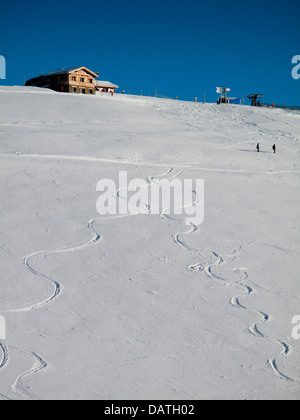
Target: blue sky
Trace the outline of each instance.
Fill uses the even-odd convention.
[[[159,94],[184,100],[202,99],[205,91],[207,102],[216,102],[216,86],[230,86],[232,96],[245,97],[251,93],[263,93],[265,102],[300,106],[300,80],[294,80],[291,76],[293,56],[300,55],[300,0],[222,0],[139,0],[71,1],[1,0],[0,17],[0,54],[6,57],[7,80],[0,80],[1,85],[22,85],[26,79],[64,67],[85,66],[100,73],[100,78],[117,84],[127,92],[135,94],[154,95],[156,87]]]

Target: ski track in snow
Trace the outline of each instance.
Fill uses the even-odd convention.
[[[255,291],[248,285],[244,283],[249,276],[245,267],[231,269],[232,271],[239,275],[240,273],[243,276],[239,284],[246,290],[243,294],[237,297],[233,297],[231,300],[231,304],[236,307],[251,312],[259,314],[261,317],[259,321],[249,326],[249,332],[255,336],[259,338],[265,338],[281,346],[283,350],[278,357],[287,356],[291,350],[289,345],[281,340],[275,339],[269,336],[264,334],[259,330],[258,326],[266,323],[271,320],[271,316],[263,311],[254,311],[247,308],[240,303],[240,298],[245,298]],[[273,371],[276,375],[282,379],[287,380],[291,382],[297,382],[291,378],[284,374],[278,369],[276,360],[277,359],[273,358],[268,360],[269,365],[272,367]]]
[[[43,370],[47,367],[47,363],[39,356],[36,353],[32,352],[31,355],[35,358],[35,362],[32,368],[29,370],[21,374],[14,382],[11,387],[14,393],[19,396],[22,400],[38,400],[38,398],[29,391],[29,387],[25,385],[24,386],[23,379],[24,379],[39,372]]]
[[[62,285],[51,277],[40,272],[35,267],[38,259],[43,256],[80,251],[98,243],[101,237],[93,226],[97,221],[125,217],[130,215],[121,215],[90,220],[86,225],[92,232],[92,239],[84,243],[50,251],[37,251],[23,258],[23,264],[31,273],[40,279],[52,285],[54,291],[48,298],[25,307],[4,311],[8,313],[25,312],[38,309],[50,303],[59,296],[62,291]],[[235,273],[239,277],[238,284],[243,289],[243,293],[236,297],[232,297],[229,303],[239,310],[245,310],[259,316],[260,320],[248,327],[249,332],[258,339],[264,338],[274,342],[282,347],[282,353],[274,358],[270,358],[267,362],[276,376],[283,380],[297,382],[283,373],[278,366],[277,357],[287,357],[291,349],[285,342],[271,338],[260,331],[259,326],[267,323],[271,319],[270,315],[262,311],[249,310],[241,301],[256,292],[246,283],[249,276],[246,267],[230,268],[231,273]],[[27,154],[17,153],[15,154],[0,154],[1,157],[23,159],[70,161],[113,163],[113,164],[163,168],[171,166],[160,162],[148,164],[147,163],[127,160],[94,158],[86,156],[76,156]],[[300,171],[271,171],[255,172],[239,170],[230,170],[214,168],[199,168],[196,163],[182,163],[173,166],[181,167],[179,173],[174,173],[175,167],[170,167],[165,173],[155,176],[150,176],[146,179],[149,187],[154,182],[160,182],[160,178],[164,177],[169,180],[177,178],[186,169],[210,172],[247,174],[263,174],[270,175],[294,173],[300,173]],[[188,271],[203,272],[211,279],[222,281],[225,288],[232,283],[221,276],[214,273],[214,267],[219,267],[228,260],[234,261],[236,256],[242,251],[245,245],[241,245],[233,250],[229,255],[220,255],[214,251],[210,250],[211,260],[198,263],[189,266]],[[34,352],[30,352],[35,361],[32,368],[18,376],[11,387],[14,393],[21,399],[34,400],[39,399],[31,393],[28,387],[24,383],[25,379],[42,371],[47,368],[47,362]],[[201,254],[200,250],[189,245],[183,237],[194,234],[199,230],[198,226],[192,224],[186,232],[173,234],[173,241],[182,249],[195,257]],[[9,360],[8,348],[0,341],[0,350],[2,354],[2,361],[0,358],[0,370],[6,367]],[[175,221],[172,217],[166,214],[168,209],[164,209],[160,216],[164,219]],[[257,133],[258,128],[242,116],[244,124],[251,125]],[[193,130],[200,127],[185,121],[186,125]],[[151,209],[145,205],[144,211],[136,214],[148,214]],[[276,134],[271,133],[276,141],[282,133],[278,131]],[[120,189],[116,194],[117,198],[122,198]],[[263,135],[270,135],[270,130],[264,132],[260,130]],[[8,399],[8,398],[0,394],[0,399]],[[197,197],[195,202],[189,204],[189,206],[197,203]],[[294,136],[290,135],[293,140],[297,140]]]
[[[2,343],[0,341],[0,348],[3,354],[3,357],[1,362],[0,363],[0,370],[7,364],[8,360],[8,350],[6,346]]]
[[[255,292],[245,281],[250,277],[246,269],[242,267],[230,269],[237,274],[242,274],[242,278],[239,282],[240,287],[244,289],[244,293],[236,297],[232,297],[230,301],[231,305],[239,309],[247,311],[256,314],[260,315],[260,320],[248,327],[249,332],[258,338],[265,338],[281,346],[283,350],[278,357],[287,357],[291,349],[288,344],[280,340],[272,338],[264,334],[259,330],[259,326],[267,323],[271,319],[270,315],[262,311],[256,311],[245,307],[240,301]],[[215,257],[215,261],[212,263],[207,261],[188,266],[188,271],[203,271],[209,277],[223,282],[226,288],[230,283],[224,278],[213,273],[213,266],[221,266],[229,258],[233,258],[243,250],[244,246],[238,246],[231,254],[222,256],[213,251],[210,251],[211,255]],[[196,249],[179,237],[182,236],[187,236],[197,232],[198,227],[193,224],[187,232],[175,234],[173,237],[174,242],[182,249],[194,256],[199,255],[200,250]],[[282,135],[286,136],[288,134],[280,130],[276,130],[275,134],[271,129],[261,129],[255,124],[247,121],[246,116],[242,115],[241,119],[246,126],[251,126],[257,134],[274,138],[276,144]],[[291,382],[297,382],[283,373],[278,367],[276,358],[269,358],[268,363],[276,376],[283,380]],[[199,125],[194,125],[187,121],[187,116],[190,117],[190,109],[183,105],[182,106],[183,117],[178,119],[191,129],[199,129]],[[259,173],[262,174],[299,173],[299,171],[267,171]],[[196,168],[203,171],[212,171],[219,172],[220,169]],[[292,141],[299,141],[296,137],[289,132],[288,135]],[[224,170],[224,172],[229,172],[244,173],[244,171]],[[163,117],[169,119],[164,114],[160,112],[162,110],[157,108]],[[240,124],[236,117],[234,117],[236,123]],[[271,118],[263,114],[265,118]],[[226,118],[232,119],[231,115]],[[188,114],[183,113],[187,110]],[[251,246],[252,244],[247,245]]]
[[[181,162],[179,166],[178,164],[154,162],[152,163],[139,161],[114,159],[97,158],[85,156],[54,155],[30,154],[17,153],[13,154],[5,153],[7,154],[0,154],[0,157],[39,160],[73,161],[89,162],[100,163],[106,163],[119,164],[140,167],[151,167],[164,168],[170,166],[176,166],[181,169],[198,170],[196,171],[219,173],[226,173],[251,175],[269,175],[292,174],[300,174],[300,171],[295,170],[265,171],[249,171],[237,169],[208,168],[203,167],[199,167],[197,163],[187,163]]]
[[[88,247],[93,245],[99,241],[100,237],[93,228],[94,220],[87,223],[87,226],[93,231],[93,238],[87,242],[81,244],[66,248],[58,249],[50,251],[39,251],[31,254],[23,259],[23,263],[29,271],[38,277],[47,281],[53,285],[54,290],[50,297],[44,300],[22,308],[14,309],[7,310],[6,312],[25,312],[42,307],[42,306],[46,305],[55,299],[61,292],[61,284],[50,277],[40,272],[34,268],[37,260],[42,256],[52,255],[57,254],[80,251]],[[35,259],[32,264],[30,261]]]
[[[87,242],[81,244],[60,249],[56,249],[51,251],[37,251],[23,258],[23,265],[33,274],[39,278],[48,282],[53,286],[53,293],[46,299],[21,308],[5,310],[8,313],[15,313],[26,312],[38,309],[52,302],[62,292],[62,285],[51,277],[40,272],[34,266],[41,256],[45,256],[79,251],[96,244],[101,238],[101,237],[94,228],[94,224],[98,221],[102,221],[126,217],[133,216],[140,214],[145,214],[145,210],[138,213],[130,215],[120,215],[112,216],[107,218],[103,217],[91,220],[87,223],[87,227],[92,231],[93,237]],[[47,362],[44,360],[34,352],[31,353],[36,360],[32,368],[19,376],[12,385],[11,387],[14,393],[23,399],[36,400],[37,398],[31,393],[27,389],[23,382],[24,379],[41,371],[47,367]],[[173,174],[175,168],[169,168],[165,173],[154,176],[149,176],[147,179],[147,187],[151,186],[151,183],[156,182],[160,183],[166,180],[171,180],[177,178],[183,171]],[[0,365],[0,369],[4,368],[8,361],[9,357],[7,347],[0,343],[0,347],[3,353],[3,359]],[[119,189],[116,194],[116,197],[121,198]],[[146,208],[146,204],[145,206],[146,214],[150,212],[150,208]],[[0,398],[6,399],[8,398],[0,394]],[[162,212],[161,216],[163,219],[164,215]],[[164,177],[161,181],[158,179]]]
[[[62,291],[61,284],[54,280],[50,277],[40,272],[33,267],[39,257],[49,255],[57,254],[80,251],[97,243],[100,239],[100,237],[93,227],[95,220],[90,220],[86,226],[93,232],[93,238],[87,242],[67,248],[52,250],[54,251],[41,251],[33,253],[23,259],[23,263],[28,270],[39,278],[48,282],[53,285],[54,290],[50,297],[46,299],[28,306],[16,309],[5,310],[8,313],[13,313],[26,312],[40,308],[52,302]],[[25,399],[37,399],[29,392],[28,392],[23,384],[23,378],[30,376],[42,370],[47,366],[47,362],[44,360],[34,352],[31,353],[35,357],[36,361],[33,368],[19,376],[11,387],[14,393]],[[9,359],[8,351],[7,347],[0,343],[0,347],[3,353],[3,359],[0,365],[0,369],[4,368]],[[33,263],[30,261],[35,258]],[[2,398],[7,399],[3,395]]]
[[[5,312],[25,312],[40,308],[52,302],[62,292],[62,287],[60,283],[48,276],[40,272],[33,267],[40,256],[44,256],[79,251],[96,244],[102,238],[95,229],[94,224],[98,221],[108,220],[125,217],[134,216],[138,214],[149,214],[151,209],[145,206],[144,211],[131,215],[120,215],[90,220],[86,226],[92,231],[93,237],[89,241],[78,245],[50,251],[39,251],[31,254],[23,259],[23,263],[30,272],[43,280],[45,280],[53,285],[54,290],[50,297],[44,300],[22,308],[8,310]],[[244,290],[244,293],[236,297],[231,298],[230,304],[238,309],[245,310],[260,315],[260,320],[249,326],[249,332],[258,338],[266,338],[278,344],[283,348],[280,357],[287,356],[291,348],[285,343],[279,340],[272,339],[265,335],[259,330],[258,326],[264,324],[270,320],[270,316],[262,311],[253,311],[245,307],[240,300],[255,292],[249,285],[248,286],[245,282],[249,276],[243,267],[230,269],[237,274],[241,272],[243,276],[239,283]],[[228,280],[214,273],[213,268],[220,266],[230,258],[233,262],[237,255],[241,252],[244,246],[239,246],[232,251],[229,255],[220,255],[214,251],[210,251],[213,261],[207,261],[188,266],[188,270],[197,272],[202,271],[209,277],[223,282],[225,288],[231,284]],[[37,399],[26,387],[23,382],[24,379],[41,371],[47,367],[47,362],[34,352],[32,352],[35,362],[32,368],[19,376],[11,386],[14,393],[23,399],[35,400]],[[201,251],[189,245],[181,236],[188,236],[198,231],[199,227],[191,223],[189,229],[183,233],[177,233],[173,235],[174,242],[182,249],[195,256]],[[175,168],[171,167],[165,172],[156,176],[147,177],[148,188],[154,181],[159,183],[165,180],[171,180],[176,178],[183,173],[183,169],[173,175]],[[275,375],[281,379],[291,382],[296,381],[283,373],[278,369],[276,358],[270,358],[267,362],[272,369]],[[4,368],[9,359],[7,347],[0,343],[0,347],[3,353],[3,358],[0,364],[0,369]],[[160,216],[163,220],[165,218],[174,221],[172,217],[165,214],[168,209],[164,209]],[[118,198],[122,198],[119,191],[115,194]],[[198,197],[195,202],[187,204],[190,206],[197,203]],[[7,397],[1,395],[0,398],[7,399]]]
[[[291,349],[289,345],[281,340],[275,339],[261,332],[259,326],[267,323],[271,319],[270,315],[262,311],[252,310],[241,304],[240,300],[256,292],[245,282],[250,277],[245,267],[231,269],[231,271],[237,274],[241,274],[242,278],[239,282],[240,287],[244,289],[244,293],[238,296],[231,298],[230,303],[233,306],[239,309],[247,311],[260,316],[260,320],[254,323],[248,327],[249,332],[257,338],[264,338],[282,347],[282,351],[279,356],[274,358],[270,358],[267,362],[272,369],[275,375],[281,379],[291,382],[298,382],[280,371],[276,361],[277,357],[286,357],[289,353]],[[213,267],[221,266],[229,257],[233,263],[236,256],[243,250],[244,246],[238,246],[233,252],[228,255],[220,255],[214,251],[210,251],[210,254],[215,258],[214,262],[205,261],[205,262],[189,265],[188,270],[198,272],[202,271],[211,279],[213,278],[224,283],[224,287],[228,286],[232,283],[213,272]],[[191,246],[178,237],[181,235],[189,235],[196,232],[198,230],[197,226],[193,226],[187,232],[174,235],[173,239],[177,245],[194,256],[201,251]],[[251,246],[254,244],[250,244],[246,246]]]
[[[8,348],[2,343],[0,341],[0,349],[2,353],[3,354],[2,359],[0,362],[0,371],[5,367],[8,362],[9,356],[8,352]],[[9,399],[5,396],[1,394],[0,395],[0,400],[7,400]]]

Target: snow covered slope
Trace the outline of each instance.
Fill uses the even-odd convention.
[[[251,108],[246,106],[203,104],[119,95],[113,97],[65,95],[35,88],[0,87],[1,239],[0,315],[6,319],[6,339],[0,341],[0,399],[296,399],[300,397],[300,342],[292,338],[292,318],[300,313],[299,297],[300,251],[299,228],[300,114],[280,110]],[[205,179],[205,220],[201,226],[187,226],[181,215],[99,216],[96,211],[96,184],[100,179],[109,178],[118,183],[119,171],[128,171],[128,179]],[[256,143],[261,143],[261,153],[256,153]],[[277,154],[271,153],[274,142],[277,146]]]

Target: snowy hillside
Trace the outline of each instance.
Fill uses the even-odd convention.
[[[80,96],[22,87],[0,87],[1,239],[0,315],[6,320],[6,337],[0,341],[0,399],[300,399],[300,341],[292,338],[292,318],[300,313],[299,275],[300,271],[299,207],[300,167],[300,114],[281,110],[252,108],[247,106],[203,104],[122,95],[108,96]],[[149,184],[156,179],[205,179],[205,218],[203,224],[186,226],[183,215],[152,214],[100,216],[96,210],[98,180],[109,178],[118,183],[119,171],[128,171],[128,179],[142,179]],[[277,146],[277,154],[271,153],[274,142]],[[261,153],[256,152],[256,143],[261,144]]]

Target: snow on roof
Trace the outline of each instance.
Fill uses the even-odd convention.
[[[114,88],[118,88],[120,87],[116,85],[111,83],[112,82],[107,81],[103,81],[95,80],[95,85],[99,87],[108,88],[106,87]]]

